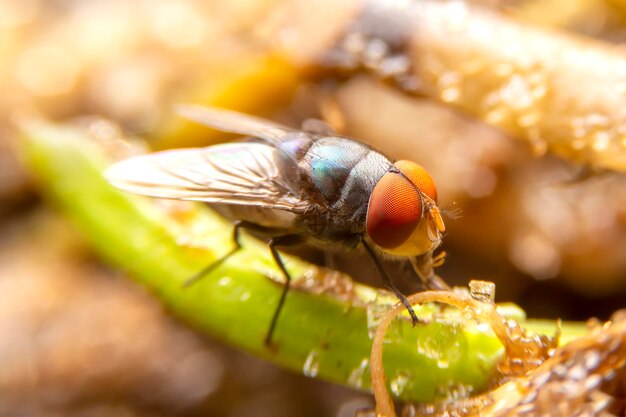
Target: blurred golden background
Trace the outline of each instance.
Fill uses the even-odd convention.
[[[337,29],[352,24],[352,1],[309,3],[251,0],[228,1],[138,0],[80,1],[0,0],[0,288],[0,415],[173,415],[266,416],[315,415],[351,416],[355,409],[372,405],[369,395],[292,374],[194,333],[175,321],[146,292],[97,259],[71,224],[45,202],[19,158],[15,118],[34,114],[55,120],[81,124],[96,138],[141,137],[154,149],[212,144],[227,137],[180,121],[171,110],[174,103],[189,102],[233,108],[296,126],[309,117],[322,117],[343,133],[377,147],[392,156],[414,160],[426,166],[438,185],[442,207],[454,203],[464,211],[460,220],[448,220],[444,247],[449,257],[438,273],[451,284],[465,285],[472,277],[497,282],[497,301],[516,301],[532,317],[583,320],[593,316],[605,319],[626,302],[626,179],[600,158],[583,161],[530,136],[531,130],[509,129],[507,115],[486,114],[459,100],[454,73],[440,77],[436,88],[428,84],[403,90],[397,84],[380,82],[377,72],[337,69],[322,59]],[[569,37],[593,51],[616,47],[626,39],[626,7],[621,0],[447,1],[463,16],[488,10],[505,26],[522,21],[522,28],[546,28],[546,39]],[[584,139],[591,130],[598,155],[617,140],[626,151],[626,130],[600,111],[572,122]],[[491,98],[514,107],[524,97],[523,84],[508,83]],[[376,277],[351,257],[337,259],[338,267],[376,284]],[[602,100],[602,90],[569,84],[572,101]],[[626,108],[623,86],[611,84],[607,88],[619,90],[621,101],[605,100],[618,110]],[[418,47],[417,61],[439,56],[427,47]],[[590,66],[610,65],[625,80],[624,67],[598,60]],[[624,51],[615,49],[616,62],[623,64]],[[618,139],[605,136],[607,126],[614,128]],[[527,44],[519,43],[514,53],[523,55]],[[319,254],[301,253],[311,259],[322,260]],[[417,289],[407,281],[404,289]]]

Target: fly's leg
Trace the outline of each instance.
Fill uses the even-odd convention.
[[[324,266],[329,269],[334,270],[338,269],[337,268],[337,263],[335,258],[335,254],[329,251],[325,251],[323,252],[324,256]]]
[[[229,252],[197,273],[195,274],[184,282],[183,287],[187,288],[209,274],[242,248],[240,241],[240,233],[242,229],[246,229],[263,233],[263,232],[271,234],[274,229],[267,228],[248,221],[238,220],[234,222],[233,234],[232,238],[235,245]]]
[[[291,277],[286,269],[278,251],[276,246],[291,246],[301,244],[303,239],[300,235],[283,235],[270,238],[267,242],[274,260],[285,277],[285,283],[279,301],[278,305],[274,313],[266,336],[264,342],[266,346],[270,345],[273,333],[290,287]],[[242,248],[240,240],[240,231],[245,229],[269,235],[281,232],[277,229],[269,228],[250,222],[242,220],[234,221],[233,238],[235,245],[229,252],[194,275],[183,284],[184,287],[188,287],[209,274]]]
[[[433,257],[432,251],[425,254],[414,258],[410,258],[411,265],[427,290],[445,290],[449,291],[451,289],[445,281],[434,272],[434,268],[442,265],[445,259],[445,251]]]
[[[437,268],[441,266],[445,263],[445,259],[447,255],[446,251],[442,251],[436,255],[435,254],[432,258],[432,264],[433,268]]]
[[[264,342],[266,346],[270,346],[272,337],[274,331],[281,311],[285,302],[287,294],[290,288],[291,281],[291,277],[287,270],[277,249],[277,246],[293,246],[301,244],[304,239],[298,235],[284,235],[268,239],[267,243],[272,255],[273,259],[280,269],[284,276],[285,281],[281,295],[278,304],[274,313],[266,336]]]
[[[420,322],[408,300],[395,286],[380,263],[374,252],[364,239],[362,239],[361,242],[374,265],[377,271],[381,277],[384,285],[387,289],[393,292],[396,296],[403,304],[410,315],[414,326]]]

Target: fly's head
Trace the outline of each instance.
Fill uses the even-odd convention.
[[[423,254],[436,248],[439,244],[445,228],[440,211],[437,205],[437,192],[433,180],[424,168],[414,162],[402,160],[396,162],[392,168],[384,174],[374,188],[370,197],[366,220],[367,226],[367,233],[370,239],[385,252],[393,255],[409,257]]]

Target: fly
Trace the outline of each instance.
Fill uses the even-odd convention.
[[[326,248],[332,246],[348,250],[362,246],[379,274],[385,287],[394,293],[406,308],[415,325],[418,319],[406,298],[395,286],[381,264],[380,255],[409,260],[428,289],[448,289],[447,285],[432,271],[438,260],[430,255],[439,244],[445,228],[437,203],[437,192],[433,180],[422,166],[407,160],[393,161],[369,146],[318,127],[296,130],[272,122],[226,110],[196,106],[182,106],[178,110],[182,116],[215,129],[246,136],[250,140],[200,148],[171,150],[135,157],[116,163],[106,171],[105,176],[112,185],[129,192],[152,197],[205,202],[234,223],[232,250],[186,282],[186,286],[209,273],[240,249],[240,230],[245,229],[266,237],[272,257],[284,276],[285,283],[265,339],[265,344],[269,345],[290,286],[291,278],[277,248],[309,243]]]

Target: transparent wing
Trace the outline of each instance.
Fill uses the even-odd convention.
[[[210,203],[249,205],[285,210],[298,213],[304,212],[308,206],[306,202],[301,200],[298,169],[295,162],[270,145],[252,142],[223,144],[202,148],[172,150],[135,157],[114,164],[105,171],[105,176],[110,183],[118,188],[136,194],[160,198],[200,201]]]
[[[178,114],[188,119],[221,131],[262,138],[273,142],[280,141],[288,132],[292,132],[293,129],[259,118],[223,109],[212,108],[195,105],[180,105],[175,108]]]

